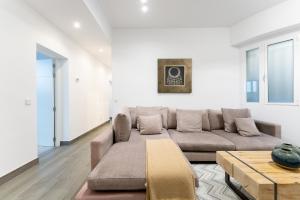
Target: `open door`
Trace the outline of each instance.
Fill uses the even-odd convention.
[[[55,147],[55,83],[54,64],[52,58],[46,58],[44,59],[37,59],[37,120],[38,140],[38,144],[40,148]]]

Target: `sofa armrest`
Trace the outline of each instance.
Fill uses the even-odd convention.
[[[279,138],[281,138],[281,125],[276,124],[267,122],[259,121],[256,120],[255,122],[257,127],[258,128],[260,132],[273,136]]]
[[[91,169],[95,169],[94,168],[102,158],[109,149],[113,144],[113,130],[110,128],[111,129],[107,130],[93,140],[92,141],[90,145],[91,153]]]

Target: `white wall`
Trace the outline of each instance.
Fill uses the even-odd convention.
[[[208,29],[113,29],[113,63],[112,67],[113,71],[113,91],[114,111],[115,115],[123,106],[134,106],[141,105],[146,106],[157,105],[161,105],[184,108],[209,108],[232,107],[238,107],[241,101],[240,90],[240,80],[239,53],[238,49],[232,48],[230,44],[230,36],[229,29],[223,28],[212,28]],[[193,60],[193,92],[190,94],[157,94],[157,58],[192,58]]]
[[[300,14],[299,10],[300,6],[300,0],[289,0],[268,9],[262,11],[238,23],[231,27],[231,38],[232,44],[236,46],[240,46],[263,39],[271,36],[273,37],[282,33],[292,31],[300,28]]]
[[[0,86],[1,102],[0,125],[1,134],[0,145],[0,177],[36,158],[37,158],[37,128],[36,123],[37,119],[36,100],[36,47],[37,43],[50,49],[67,58],[68,60],[66,72],[68,73],[68,104],[69,116],[66,127],[66,140],[71,140],[106,121],[109,117],[109,110],[108,106],[110,97],[110,88],[108,80],[110,76],[110,69],[92,56],[34,11],[27,6],[22,0],[2,0],[0,3],[0,25],[1,29],[0,34]],[[32,103],[29,107],[25,105],[25,99],[30,99]],[[79,78],[78,82],[75,80]]]

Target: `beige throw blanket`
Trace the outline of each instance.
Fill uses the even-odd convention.
[[[191,168],[183,154],[179,148],[172,140],[168,139],[161,139],[159,140],[147,140],[146,143],[147,162],[146,166],[147,190],[147,200],[196,200],[195,189],[195,181],[193,173]]]

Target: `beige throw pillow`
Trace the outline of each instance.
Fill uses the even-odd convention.
[[[202,116],[204,114],[200,111],[196,110],[185,110],[177,109],[176,113],[177,121],[177,131],[184,132],[202,132]]]
[[[162,125],[162,117],[159,113],[158,115],[154,115],[144,116],[141,115],[137,117],[137,119],[139,126],[140,133],[143,135],[160,134],[163,128]]]
[[[235,121],[237,128],[238,132],[240,135],[248,137],[253,136],[257,136],[261,135],[255,124],[255,121],[251,118],[236,118]]]
[[[141,116],[142,116],[158,115],[158,114],[162,115],[162,119],[163,127],[167,129],[168,127],[167,123],[168,117],[168,108],[164,107],[141,107],[137,106],[136,109],[136,117]],[[138,120],[137,123],[137,127],[139,130],[138,124]]]
[[[237,133],[237,128],[235,124],[235,119],[238,118],[251,118],[251,115],[249,109],[232,109],[222,108],[222,111],[224,122],[225,131],[228,132],[233,133]]]

